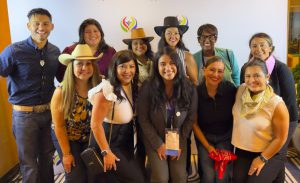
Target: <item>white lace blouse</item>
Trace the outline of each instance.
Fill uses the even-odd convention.
[[[116,124],[124,124],[128,123],[132,120],[133,116],[133,113],[132,108],[130,103],[125,96],[124,92],[122,91],[121,90],[121,94],[125,99],[121,101],[117,101],[117,97],[114,93],[114,89],[113,87],[108,80],[102,79],[102,82],[98,85],[90,90],[89,89],[88,95],[88,99],[92,104],[92,105],[97,101],[94,101],[94,96],[96,93],[103,92],[104,97],[109,101],[111,101],[111,107],[108,113],[104,119],[104,122]],[[112,119],[113,102],[115,102],[114,111],[114,116],[112,120],[111,117]]]

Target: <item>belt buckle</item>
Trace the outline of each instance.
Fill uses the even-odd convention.
[[[39,106],[34,106],[33,109],[34,112],[39,113],[46,111],[48,109],[49,109],[48,105],[37,105]]]

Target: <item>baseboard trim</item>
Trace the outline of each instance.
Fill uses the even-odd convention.
[[[0,178],[0,183],[7,183],[11,181],[12,179],[13,181],[13,178],[19,174],[20,170],[19,164],[17,164],[7,172],[4,176]]]

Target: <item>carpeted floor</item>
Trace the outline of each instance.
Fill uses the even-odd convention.
[[[291,147],[288,150],[287,158],[288,160],[286,163],[286,174],[285,183],[296,183],[300,182],[300,158],[297,153],[295,148]],[[197,163],[197,157],[196,155],[192,155],[191,159],[192,163],[192,171],[189,177],[189,183],[199,183],[199,177],[197,173],[197,166],[196,161]],[[55,183],[63,183],[64,181],[64,174],[62,173],[55,176]],[[10,183],[22,183],[22,180],[21,175],[17,175],[17,176],[13,178],[14,179],[8,182]]]

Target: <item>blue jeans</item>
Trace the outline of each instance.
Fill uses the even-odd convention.
[[[30,112],[26,112],[13,110],[13,132],[16,140],[18,151],[19,162],[22,175],[23,183],[54,183],[53,162],[52,156],[54,152],[54,148],[51,139],[51,114],[49,110],[40,113]]]
[[[222,179],[221,181],[218,177],[218,172],[214,170],[214,160],[213,160],[208,156],[209,154],[207,150],[202,144],[202,143],[197,140],[198,154],[198,169],[200,177],[200,182],[209,183],[226,183],[230,181],[230,174],[232,170],[232,163],[227,164],[227,167]],[[231,144],[231,132],[232,131],[228,132],[223,135],[216,135],[210,134],[203,132],[208,142],[216,149],[223,149],[231,151],[233,151],[233,147]]]

